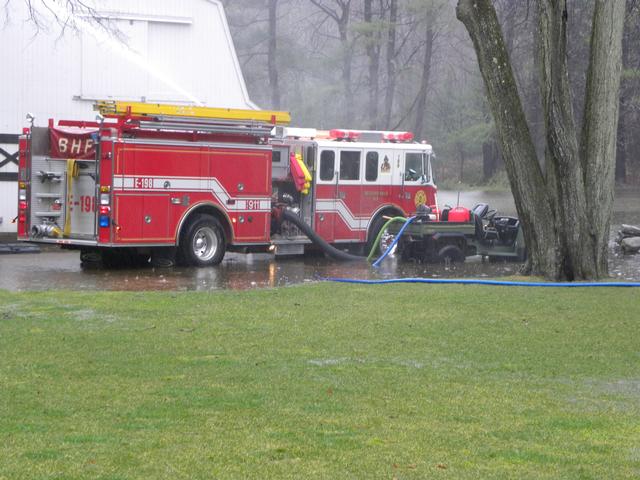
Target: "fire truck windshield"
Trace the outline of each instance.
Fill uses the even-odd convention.
[[[424,157],[424,153],[413,153],[407,152],[405,158],[405,181],[417,181],[422,180],[425,184],[424,178],[425,180]]]

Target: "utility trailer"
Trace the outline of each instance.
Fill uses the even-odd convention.
[[[440,212],[439,221],[433,221],[427,209],[419,210],[415,220],[406,227],[398,241],[398,253],[403,260],[415,260],[425,262],[463,262],[467,256],[481,255],[492,261],[504,260],[520,262],[526,260],[526,250],[523,233],[518,219],[510,216],[498,216],[496,210],[489,210],[488,204],[478,204],[471,210],[461,207],[454,208],[446,207]],[[396,224],[390,226],[388,230],[390,235],[398,235],[403,226]]]

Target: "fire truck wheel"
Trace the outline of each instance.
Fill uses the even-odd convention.
[[[211,215],[198,215],[189,225],[180,244],[181,255],[188,264],[193,266],[202,267],[216,265],[220,263],[224,256],[226,247],[223,229],[219,221]]]

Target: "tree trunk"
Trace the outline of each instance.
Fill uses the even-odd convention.
[[[589,231],[592,241],[590,254],[594,257],[597,269],[596,276],[606,275],[608,271],[608,248],[610,225],[613,212],[615,173],[616,142],[619,102],[619,91],[622,65],[621,56],[622,37],[625,13],[625,0],[596,0],[593,19],[589,68],[587,75],[586,95],[581,145],[582,149],[582,161],[585,171],[585,187],[587,194],[587,210]]]
[[[556,217],[557,247],[557,259],[560,275],[571,280],[575,278],[593,278],[596,274],[593,260],[590,256],[590,240],[586,233],[587,220],[585,192],[583,182],[583,172],[579,158],[578,142],[571,97],[567,64],[567,11],[566,0],[538,0],[540,85],[547,143],[546,160],[546,167],[554,181],[549,181],[547,185],[550,197],[559,202],[553,205]]]
[[[464,174],[465,154],[464,147],[462,143],[458,142],[456,146],[457,146],[458,153],[459,157],[459,182],[462,183],[464,182]]]
[[[389,19],[386,54],[387,83],[385,96],[384,109],[384,125],[386,129],[390,128],[396,80],[395,64],[396,50],[396,34],[397,14],[398,10],[397,5],[397,0],[390,0]]]
[[[433,10],[430,8],[426,15],[425,22],[425,41],[422,73],[419,91],[416,104],[416,119],[414,127],[414,133],[417,138],[421,137],[424,133],[424,123],[426,112],[426,104],[428,88],[431,71],[431,65],[433,50],[433,44],[435,35],[433,27],[434,19]]]
[[[617,140],[617,148],[615,172],[615,181],[623,183],[626,181],[626,165],[628,156],[627,151],[629,137],[627,134],[627,123],[632,117],[632,111],[631,107],[633,94],[628,87],[629,81],[622,82],[620,96],[619,114]],[[633,36],[630,29],[639,27],[634,20],[633,3],[628,1],[626,11],[627,20],[625,23],[625,28],[623,33],[622,48],[622,64],[623,68],[631,68],[631,44]]]
[[[269,81],[271,89],[271,104],[274,109],[280,109],[281,101],[277,63],[277,8],[278,0],[268,0],[268,53],[267,57]]]
[[[350,126],[353,122],[355,113],[354,108],[354,102],[352,90],[352,58],[353,54],[349,39],[350,9],[350,1],[339,2],[341,7],[341,14],[338,23],[338,27],[342,48],[342,77],[344,93],[344,118],[345,126]]]
[[[530,272],[543,274],[549,278],[576,280],[602,277],[607,274],[607,248],[613,196],[613,172],[620,72],[620,50],[624,5],[624,0],[597,0],[594,13],[590,61],[581,146],[579,150],[571,102],[566,55],[567,0],[538,0],[540,67],[540,83],[544,109],[547,145],[547,171],[546,182],[539,165],[531,136],[525,118],[495,10],[490,0],[458,0],[457,15],[471,36],[485,84],[516,206],[521,220],[529,254]]]
[[[456,11],[457,18],[462,21],[471,36],[476,52],[481,73],[487,90],[488,100],[496,125],[496,129],[518,214],[522,225],[528,252],[527,270],[533,273],[540,273],[553,278],[557,277],[556,260],[556,240],[553,211],[545,191],[545,183],[522,107],[495,11],[490,0],[459,0]]]
[[[378,128],[378,106],[379,84],[380,54],[380,38],[379,34],[373,27],[373,15],[372,6],[373,0],[364,0],[364,21],[369,25],[365,37],[366,44],[365,49],[369,64],[368,68],[369,84],[369,89],[367,114],[369,127],[374,130]]]
[[[352,0],[334,0],[337,9],[328,8],[321,0],[310,0],[312,4],[316,6],[335,22],[337,27],[341,46],[342,64],[342,73],[343,95],[344,103],[343,108],[344,112],[343,119],[345,127],[349,126],[353,123],[354,115],[354,101],[352,89],[352,69],[353,49],[349,37],[349,33],[351,13],[351,4]]]
[[[493,134],[492,137],[483,143],[482,149],[483,155],[483,178],[484,182],[489,181],[496,173],[501,162],[501,156],[498,144]]]
[[[628,100],[625,94],[621,92],[620,99],[620,105],[617,141],[617,149],[615,171],[615,182],[625,183],[627,173],[626,169],[627,157],[627,119],[629,115],[629,111]]]

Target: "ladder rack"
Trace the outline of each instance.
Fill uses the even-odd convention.
[[[254,121],[229,120],[208,118],[190,118],[164,115],[151,117],[132,122],[144,129],[161,129],[179,131],[200,132],[247,135],[264,137],[269,136],[274,126],[269,123]]]
[[[207,119],[213,119],[243,122],[252,121],[277,125],[289,124],[291,120],[289,112],[280,111],[256,110],[205,107],[184,105],[157,104],[153,103],[114,101],[97,101],[94,107],[103,116],[118,116],[123,115],[151,117],[173,117],[186,118],[199,121]]]

